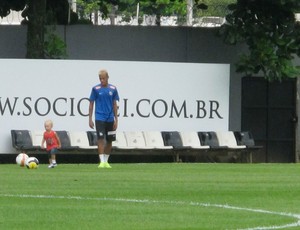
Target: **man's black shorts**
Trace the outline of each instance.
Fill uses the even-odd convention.
[[[113,131],[113,126],[114,122],[106,122],[97,120],[95,121],[96,125],[96,130],[98,139],[102,139],[106,138],[106,141],[110,141],[111,142],[116,140],[116,134],[114,130]]]

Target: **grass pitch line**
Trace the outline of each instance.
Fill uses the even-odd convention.
[[[260,209],[256,209],[246,208],[228,205],[215,204],[205,203],[194,202],[176,201],[165,201],[142,199],[136,199],[114,198],[109,198],[107,197],[99,198],[75,196],[64,196],[42,195],[18,194],[0,194],[0,197],[26,198],[43,199],[60,199],[79,200],[83,200],[106,201],[120,202],[139,203],[158,204],[181,205],[199,206],[204,207],[211,207],[227,209],[243,211],[266,214],[282,216],[291,217],[296,219],[296,222],[291,223],[283,225],[265,226],[260,226],[252,228],[238,229],[241,230],[263,230],[280,229],[296,227],[300,226],[300,214],[287,213],[283,212],[277,212]]]

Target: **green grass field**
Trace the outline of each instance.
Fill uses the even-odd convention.
[[[127,229],[254,229],[300,229],[300,165],[296,164],[218,164],[176,163],[150,164],[112,164],[113,169],[98,169],[96,164],[60,164],[56,169],[48,169],[46,164],[41,164],[37,170],[31,170],[12,164],[0,164],[0,229]]]

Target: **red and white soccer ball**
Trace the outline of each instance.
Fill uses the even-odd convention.
[[[20,153],[16,158],[16,162],[19,166],[24,167],[25,165],[26,160],[28,159],[28,155],[24,153]]]

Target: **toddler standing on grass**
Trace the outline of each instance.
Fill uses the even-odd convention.
[[[47,120],[44,124],[45,130],[42,141],[41,146],[43,149],[46,142],[46,149],[49,159],[49,164],[48,168],[53,168],[57,166],[56,159],[56,153],[58,152],[58,148],[62,147],[61,146],[61,143],[59,138],[56,132],[52,130],[53,126],[53,122],[51,120]]]

